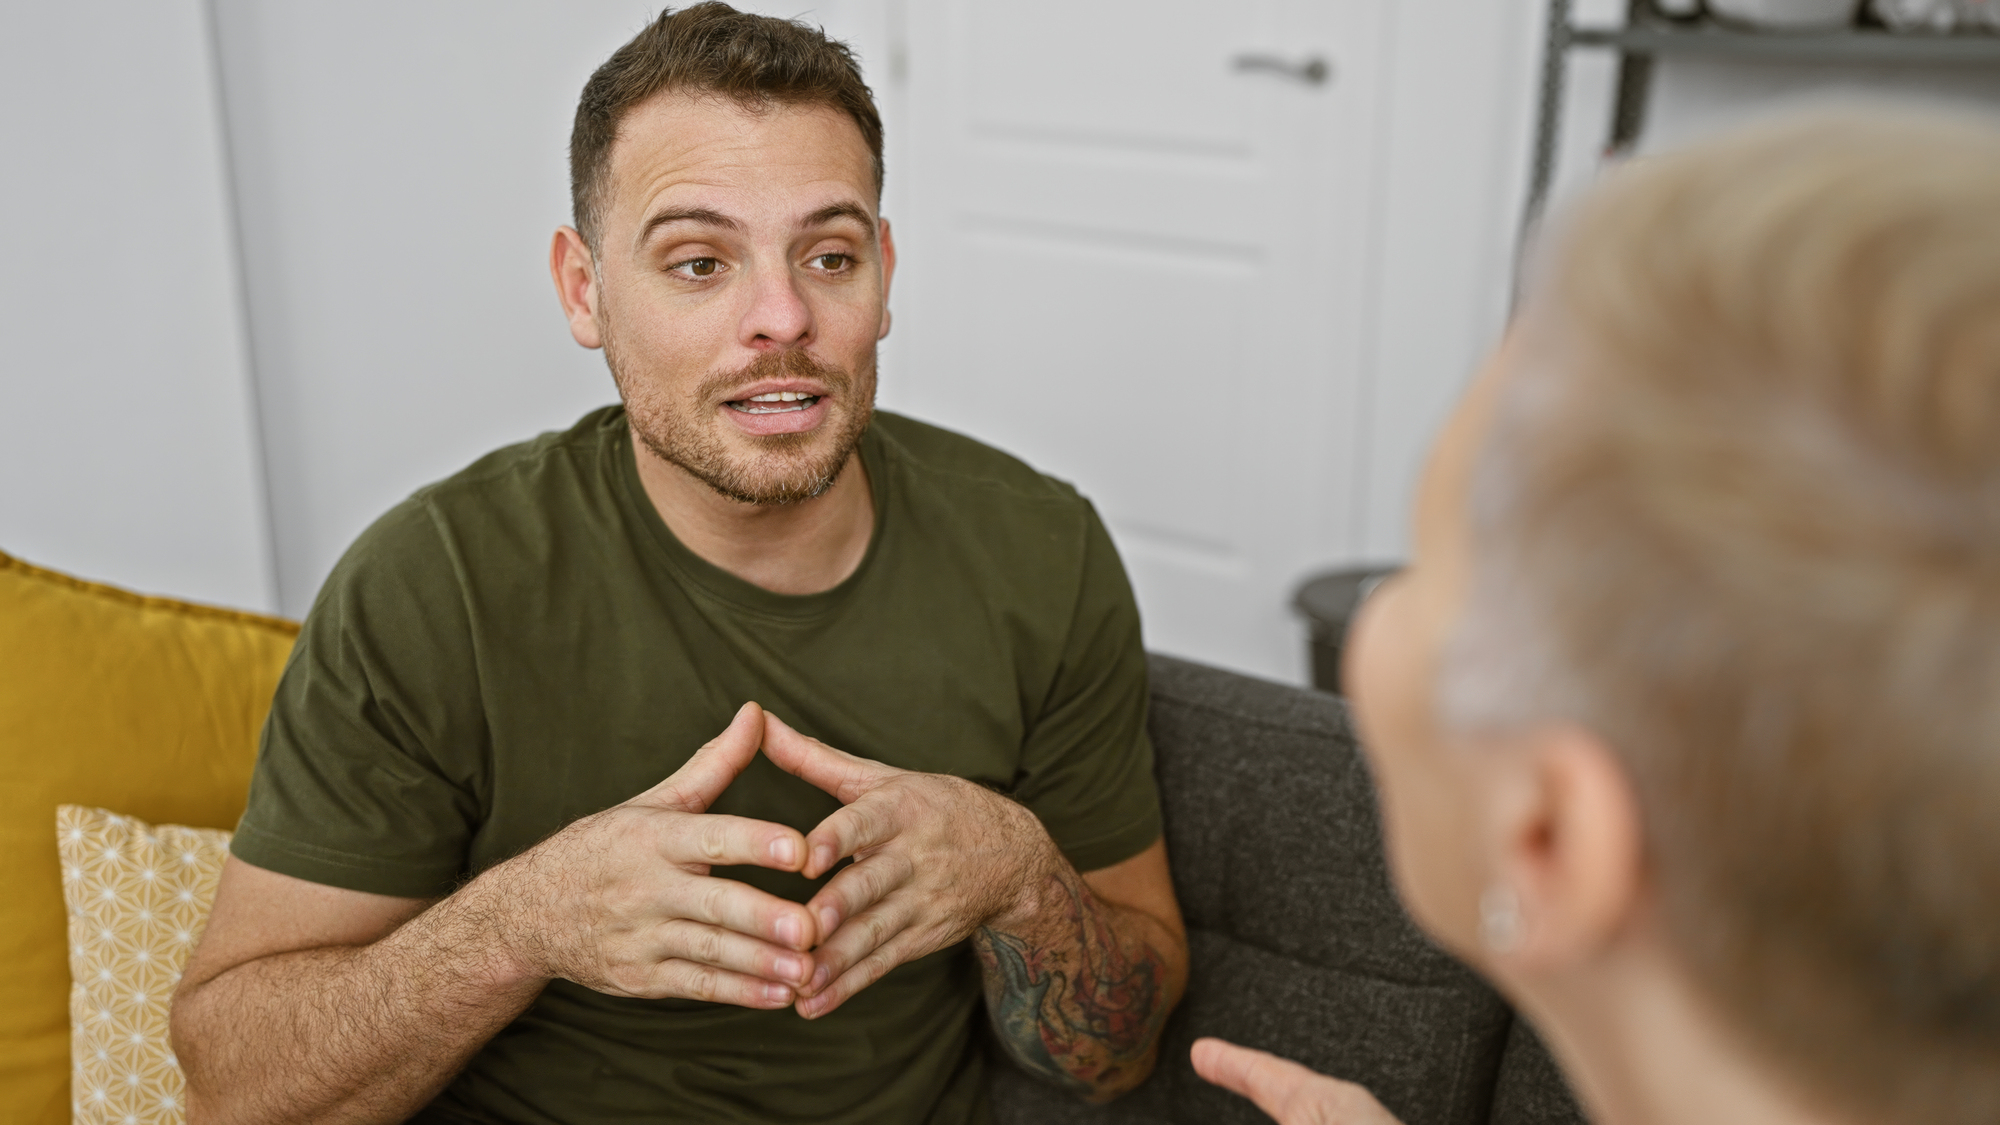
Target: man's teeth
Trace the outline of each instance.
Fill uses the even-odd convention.
[[[817,401],[818,396],[797,392],[769,392],[729,403],[733,408],[743,412],[756,414],[801,411],[807,409]]]

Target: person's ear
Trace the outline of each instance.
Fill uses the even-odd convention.
[[[881,317],[878,332],[878,341],[885,338],[890,332],[892,317],[888,304],[891,283],[896,263],[896,252],[889,221],[885,218],[879,220],[879,240],[882,272]]]
[[[550,254],[551,275],[574,339],[581,346],[594,349],[602,346],[602,335],[597,314],[599,297],[594,259],[586,242],[576,229],[563,225],[555,231]]]
[[[1481,895],[1479,937],[1484,956],[1496,967],[1529,973],[1575,963],[1610,946],[1644,906],[1648,890],[1641,811],[1625,765],[1599,736],[1580,727],[1566,725],[1535,729],[1508,748],[1498,783],[1489,789],[1491,880]]]

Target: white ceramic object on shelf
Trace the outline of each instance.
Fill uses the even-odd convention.
[[[1871,0],[1870,9],[1893,31],[1907,32],[2000,31],[2000,0]]]
[[[1958,26],[1960,13],[1958,0],[1870,0],[1871,11],[1888,27],[1899,32],[1950,32]]]
[[[1789,30],[1829,30],[1852,25],[1859,8],[1861,0],[1707,0],[1708,9],[1713,14],[1726,20],[1765,28]]]

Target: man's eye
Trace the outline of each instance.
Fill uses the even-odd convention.
[[[671,267],[671,271],[680,272],[687,276],[704,278],[712,276],[719,271],[721,263],[717,260],[712,258],[700,258],[677,264]]]
[[[837,272],[844,268],[851,262],[851,258],[847,255],[839,253],[829,253],[816,256],[813,260],[819,268],[831,272]]]

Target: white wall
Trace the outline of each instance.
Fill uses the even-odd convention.
[[[378,2],[315,6],[213,0],[265,440],[280,605],[302,614],[330,564],[366,523],[410,490],[499,445],[566,422],[613,393],[598,356],[573,346],[557,314],[542,265],[549,230],[568,214],[563,149],[575,94],[590,69],[650,15],[650,4],[618,3],[395,6]],[[1330,533],[1327,564],[1401,553],[1405,504],[1430,433],[1501,323],[1524,160],[1538,17],[1536,0],[1458,0],[1454,4],[1392,5],[1382,148],[1357,157],[1374,168],[1364,205],[1378,233],[1368,248],[1382,279],[1361,319],[1373,325],[1362,443],[1348,451],[1360,489],[1354,527]],[[924,231],[906,196],[920,154],[904,151],[911,0],[831,0],[808,8],[765,2],[764,10],[821,21],[859,49],[888,123],[889,214],[908,253],[899,292],[924,286]],[[883,357],[883,403],[907,406],[909,331],[891,335]]]
[[[0,179],[0,213],[12,218],[16,266],[0,288],[0,550],[140,589],[302,614],[331,563],[366,523],[410,491],[495,447],[561,425],[614,395],[600,356],[570,342],[545,277],[547,237],[568,215],[565,148],[574,98],[589,71],[654,13],[656,0],[297,4],[252,0],[93,1],[0,8],[0,134],[10,174]],[[1391,4],[1371,202],[1373,286],[1354,523],[1325,564],[1400,557],[1417,469],[1436,425],[1503,325],[1531,128],[1544,0],[1439,0]],[[1677,63],[1661,67],[1647,145],[1677,142],[1798,90],[1864,81],[2000,104],[2000,78],[1969,72],[1855,72],[1741,63]],[[906,151],[908,26],[923,0],[762,1],[762,10],[814,19],[858,46],[888,123],[888,214],[907,248],[927,239],[907,193],[921,153]],[[1563,182],[1586,182],[1604,133],[1612,75],[1609,56],[1579,53],[1571,69]],[[908,333],[894,334],[883,354],[883,403],[904,406]],[[918,251],[897,281],[900,293],[926,284]]]
[[[254,426],[209,35],[201,0],[79,0],[67,3],[12,3],[0,7],[0,218],[7,227],[8,269],[0,273],[0,548],[30,561],[144,590],[256,609],[276,609]]]
[[[445,476],[488,450],[567,423],[616,395],[598,354],[575,346],[563,325],[546,272],[548,239],[568,213],[565,150],[574,100],[590,70],[646,20],[647,7],[635,2],[414,4],[367,0],[322,5],[215,0],[270,483],[281,605],[302,615],[331,564],[364,526],[420,484]]]
[[[1454,3],[1396,3],[1379,192],[1378,282],[1364,444],[1359,452],[1361,489],[1352,556],[1327,563],[1397,561],[1407,554],[1409,509],[1431,438],[1506,323],[1518,223],[1526,193],[1543,17],[1542,0],[1476,0]]]

